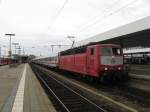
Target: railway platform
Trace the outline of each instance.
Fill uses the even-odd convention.
[[[12,65],[11,67],[7,66],[0,67],[0,108],[0,112],[55,112],[55,109],[50,101],[49,101],[45,92],[41,86],[39,82],[28,64],[22,64],[14,67]]]
[[[150,80],[150,65],[131,65],[131,67],[129,75],[131,77],[139,79]]]

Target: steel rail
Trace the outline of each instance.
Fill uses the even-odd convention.
[[[41,71],[39,70],[40,69],[36,67],[36,72],[36,73],[38,77],[46,87],[53,95],[61,105],[67,112],[71,112],[63,102],[50,87],[48,84],[49,83],[45,81],[44,78],[41,77],[39,72],[37,72],[37,70],[38,70],[51,79],[52,80],[53,80],[59,84],[64,88],[65,88],[69,91],[73,93],[84,100],[85,101],[92,106],[91,109],[92,107],[97,108],[95,109],[100,111],[98,112],[108,112],[102,108],[91,101],[83,96],[76,92],[72,89],[66,85],[59,81],[55,78],[49,75],[45,74]]]

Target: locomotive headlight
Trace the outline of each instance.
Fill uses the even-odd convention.
[[[121,70],[121,67],[118,67],[118,70]]]
[[[103,69],[107,71],[109,69],[106,67]]]

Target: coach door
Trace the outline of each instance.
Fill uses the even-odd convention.
[[[94,60],[95,55],[94,57],[95,53],[95,51],[94,47],[88,47],[87,52],[87,72],[89,73],[93,73],[94,69],[94,68],[95,63],[94,65],[95,58]]]

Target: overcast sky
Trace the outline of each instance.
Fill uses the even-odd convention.
[[[2,47],[2,55],[6,54],[9,40],[4,34],[7,33],[14,33],[17,35],[12,39],[12,43],[17,42],[25,49],[25,53],[30,54],[40,55],[47,56],[52,55],[59,51],[59,49],[55,47],[53,53],[49,45],[56,44],[71,44],[70,40],[66,38],[68,35],[72,35],[76,37],[76,41],[78,41],[91,37],[95,35],[103,32],[134,21],[145,17],[150,16],[150,0],[0,0],[0,43]]]

